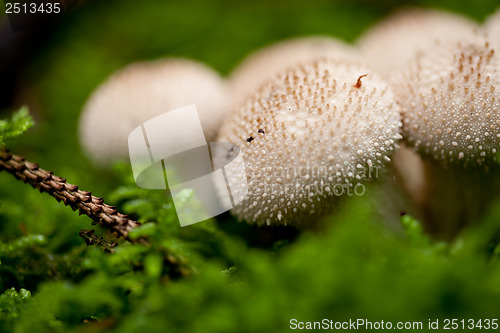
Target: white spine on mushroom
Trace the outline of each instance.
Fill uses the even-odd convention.
[[[320,36],[310,36],[306,37],[295,38],[279,42],[263,48],[251,54],[240,63],[233,72],[230,77],[233,104],[238,104],[246,97],[254,92],[260,86],[278,73],[291,66],[319,58],[327,57],[345,59],[352,59],[357,58],[357,51],[350,45],[338,39],[332,37]]]
[[[160,60],[132,64],[114,74],[95,91],[85,105],[79,124],[81,144],[90,157],[98,164],[105,165],[117,158],[126,158],[128,154],[127,139],[131,131],[145,121],[164,113],[186,105],[195,104],[199,113],[206,139],[210,141],[215,139],[219,128],[228,108],[228,94],[226,82],[215,71],[200,63],[186,59],[169,58]]]
[[[495,158],[500,142],[500,92],[498,88],[500,81],[500,63],[498,54],[487,41],[478,36],[475,40],[469,40],[458,42],[440,42],[426,52],[418,55],[401,76],[399,85],[395,85],[395,92],[402,110],[404,129],[408,142],[421,154],[446,163],[471,164],[482,164]]]
[[[408,8],[396,12],[367,31],[358,41],[362,58],[369,65],[387,77],[391,77],[395,71],[402,70],[418,51],[426,51],[429,44],[438,39],[461,38],[469,38],[473,36],[473,31],[478,28],[477,24],[463,16],[435,10]]]
[[[371,172],[386,162],[395,148],[401,126],[399,110],[394,100],[393,93],[379,77],[365,68],[346,61],[339,62],[324,59],[293,67],[281,73],[264,85],[244,103],[237,108],[223,125],[218,140],[231,142],[240,146],[246,166],[248,190],[247,198],[232,211],[240,220],[260,224],[276,224],[301,223],[309,215],[326,211],[336,202],[336,198],[368,178],[375,177]],[[357,78],[368,73],[368,77]]]

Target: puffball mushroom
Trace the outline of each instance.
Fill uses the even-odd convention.
[[[233,72],[230,77],[230,81],[232,89],[233,104],[238,104],[246,97],[254,92],[258,87],[278,73],[293,65],[323,57],[328,57],[346,59],[352,59],[357,57],[357,51],[350,45],[336,38],[323,36],[310,36],[290,39],[272,44],[261,49],[251,54],[240,63]]]
[[[497,192],[498,170],[496,158],[500,145],[500,60],[498,52],[480,35],[475,38],[457,42],[438,42],[424,53],[419,53],[402,74],[398,83],[394,84],[394,90],[402,113],[405,142],[425,159],[426,186],[425,199],[422,209],[428,220],[430,229],[445,237],[452,235],[460,227],[477,219]]]
[[[276,75],[243,103],[234,109],[230,116],[223,124],[218,140],[234,143],[239,146],[245,163],[248,192],[246,198],[231,211],[238,219],[257,224],[296,224],[307,223],[308,217],[330,211],[339,196],[360,195],[364,181],[376,177],[374,173],[388,161],[400,137],[400,114],[392,92],[379,76],[354,62],[323,59],[294,66]]]
[[[387,77],[391,77],[395,71],[402,70],[418,51],[426,51],[433,41],[441,39],[457,39],[472,37],[474,30],[478,28],[477,24],[464,16],[436,10],[412,8],[408,8],[397,11],[367,31],[357,42],[360,49],[361,56],[367,64]]]
[[[473,164],[480,165],[493,160],[496,156],[500,140],[500,91],[497,87],[500,81],[500,64],[499,57],[488,41],[480,40],[437,44],[425,53],[421,53],[402,75],[400,85],[395,90],[402,109],[404,128],[409,144],[424,156],[429,156],[446,164],[455,163],[464,165]]]
[[[164,113],[186,105],[195,104],[197,108],[206,139],[210,141],[215,139],[219,127],[228,109],[228,89],[225,80],[216,72],[203,64],[191,60],[175,58],[169,58],[154,61],[134,63],[118,71],[109,78],[94,91],[85,105],[79,122],[80,140],[83,147],[93,161],[100,165],[108,165],[112,160],[128,157],[127,138],[131,131],[145,121]]]

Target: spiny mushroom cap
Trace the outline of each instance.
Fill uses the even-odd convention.
[[[131,131],[144,122],[156,116],[183,106],[195,104],[197,108],[207,141],[214,140],[221,123],[228,109],[228,94],[226,82],[215,71],[200,63],[185,59],[169,58],[155,61],[135,63],[128,66],[114,74],[110,78],[94,91],[84,107],[79,124],[81,143],[88,154],[97,164],[105,165],[115,159],[128,157],[128,143],[127,139]]]
[[[496,43],[496,47],[497,45],[500,49],[500,7],[495,13],[488,17],[486,21],[484,26],[487,33],[492,43]]]
[[[398,11],[386,18],[366,32],[357,42],[362,57],[366,63],[387,77],[391,76],[394,72],[404,68],[419,50],[425,50],[429,44],[438,39],[447,39],[468,38],[473,36],[474,30],[478,29],[477,24],[463,16],[435,10],[411,8],[407,8]]]
[[[265,82],[270,79],[278,73],[293,65],[303,62],[310,61],[319,58],[328,57],[346,59],[352,59],[357,57],[357,52],[353,47],[342,41],[333,37],[319,36],[312,36],[308,37],[303,37],[282,41],[263,48],[251,54],[240,63],[230,76],[230,81],[232,89],[233,104],[237,104],[256,90]]]
[[[375,173],[389,158],[400,136],[400,115],[392,92],[379,76],[352,62],[343,62],[324,59],[295,66],[277,75],[231,113],[231,117],[223,124],[218,140],[232,142],[240,147],[246,167],[248,194],[244,201],[231,211],[240,219],[259,224],[300,224],[312,215],[328,211],[334,204],[338,196],[361,195],[363,180],[376,177]]]
[[[498,54],[485,40],[477,36],[475,40],[464,42],[438,43],[431,49],[417,56],[401,77],[399,83],[394,88],[402,112],[404,128],[404,135],[410,147],[414,148],[422,155],[441,161],[446,164],[478,165],[494,159],[498,150],[500,141],[500,93],[498,88],[500,83],[500,64]]]

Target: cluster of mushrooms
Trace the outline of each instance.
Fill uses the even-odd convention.
[[[425,222],[429,229],[441,234],[448,234],[477,219],[496,194],[496,185],[500,183],[497,156],[500,152],[500,10],[481,25],[463,16],[427,9],[405,9],[393,14],[366,32],[353,46],[331,37],[304,37],[283,41],[261,49],[244,59],[226,80],[207,66],[191,60],[174,58],[132,64],[113,75],[92,94],[85,106],[80,121],[80,137],[84,149],[96,164],[105,165],[116,159],[128,157],[127,137],[135,127],[159,114],[190,104],[196,104],[207,141],[231,142],[239,146],[245,162],[248,196],[231,211],[240,220],[261,225],[306,225],[322,214],[333,210],[341,197],[363,194],[363,184],[377,178],[396,178],[399,188],[387,197],[405,196],[399,210],[415,209],[414,214]]]

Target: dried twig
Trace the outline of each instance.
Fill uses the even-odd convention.
[[[115,207],[105,204],[103,198],[92,196],[91,192],[78,190],[78,186],[67,183],[65,179],[54,175],[52,172],[41,169],[38,165],[25,160],[23,157],[11,154],[8,150],[0,147],[0,171],[4,170],[12,174],[18,179],[30,184],[41,192],[47,192],[58,201],[62,201],[74,210],[78,210],[80,214],[84,214],[88,216],[93,220],[93,224],[99,224],[109,229],[118,235],[132,242],[145,244],[149,244],[145,238],[129,239],[129,232],[142,224],[117,211]],[[190,272],[185,263],[181,263],[177,258],[166,251],[164,261],[164,265],[168,268],[170,277],[175,278],[189,275]],[[113,252],[113,248],[116,244],[111,244],[105,243],[103,239],[93,234],[93,230],[90,231],[82,230],[79,235],[85,240],[88,245],[97,245],[105,247],[106,251]]]
[[[0,171],[4,170],[12,174],[18,179],[30,184],[41,192],[46,192],[53,196],[57,201],[62,201],[74,210],[78,210],[80,214],[84,214],[88,216],[93,220],[94,224],[99,224],[112,230],[118,235],[130,240],[128,236],[130,231],[134,228],[139,226],[140,223],[117,211],[115,207],[105,204],[103,198],[92,196],[91,192],[79,190],[78,186],[67,183],[65,179],[54,175],[52,172],[41,169],[38,165],[25,160],[23,157],[11,154],[7,149],[0,148]],[[144,239],[134,240],[145,243]]]

